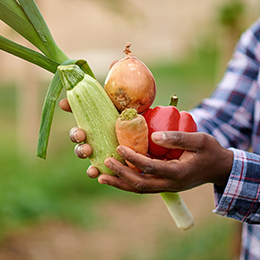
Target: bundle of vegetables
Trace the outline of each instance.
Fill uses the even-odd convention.
[[[114,157],[123,163],[125,163],[116,151],[118,144],[115,127],[120,112],[128,108],[135,108],[138,114],[147,111],[153,102],[155,97],[155,82],[150,70],[131,53],[128,46],[125,51],[127,57],[114,65],[111,69],[106,80],[104,88],[98,83],[86,60],[70,60],[67,56],[56,44],[34,0],[0,0],[0,19],[35,46],[40,51],[35,51],[14,42],[0,35],[0,49],[30,62],[54,74],[45,98],[42,114],[37,149],[37,157],[46,158],[46,153],[51,125],[56,102],[63,87],[67,90],[67,97],[74,116],[79,127],[87,132],[87,141],[92,147],[93,151],[90,157],[91,164],[97,168],[101,173],[114,174],[111,170],[104,166],[104,160],[108,157]],[[163,193],[162,196],[168,209],[176,222],[177,226],[185,230],[189,228],[193,225],[193,220],[192,216],[181,199],[178,193]],[[148,131],[145,136],[148,138]]]

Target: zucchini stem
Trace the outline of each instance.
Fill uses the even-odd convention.
[[[72,90],[79,82],[83,80],[85,74],[80,68],[80,67],[75,64],[71,64],[69,65],[61,65],[58,67],[58,71],[63,85],[66,90]]]

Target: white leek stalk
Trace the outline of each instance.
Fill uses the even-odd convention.
[[[184,202],[178,193],[174,193],[166,192],[165,193],[161,193],[161,195],[170,214],[177,226],[179,228],[183,230],[187,230],[191,228],[194,224],[194,220],[192,215],[188,209]]]

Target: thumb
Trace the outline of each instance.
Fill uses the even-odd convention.
[[[154,132],[151,137],[153,142],[158,145],[166,148],[173,149],[181,149],[185,150],[196,151],[200,146],[200,142],[201,138],[199,137],[200,133],[190,133],[175,131],[166,131],[164,132]]]

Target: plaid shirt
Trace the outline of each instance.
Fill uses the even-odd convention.
[[[199,131],[205,132],[214,135],[223,146],[233,150],[234,156],[233,167],[227,184],[225,188],[215,186],[215,198],[216,208],[213,212],[219,215],[233,218],[244,223],[242,235],[242,247],[240,260],[260,260],[260,155],[260,58],[260,18],[245,32],[242,35],[231,60],[228,65],[226,72],[222,80],[213,94],[210,99],[205,99],[200,106],[191,111],[198,125]],[[247,152],[250,147],[254,153]]]

